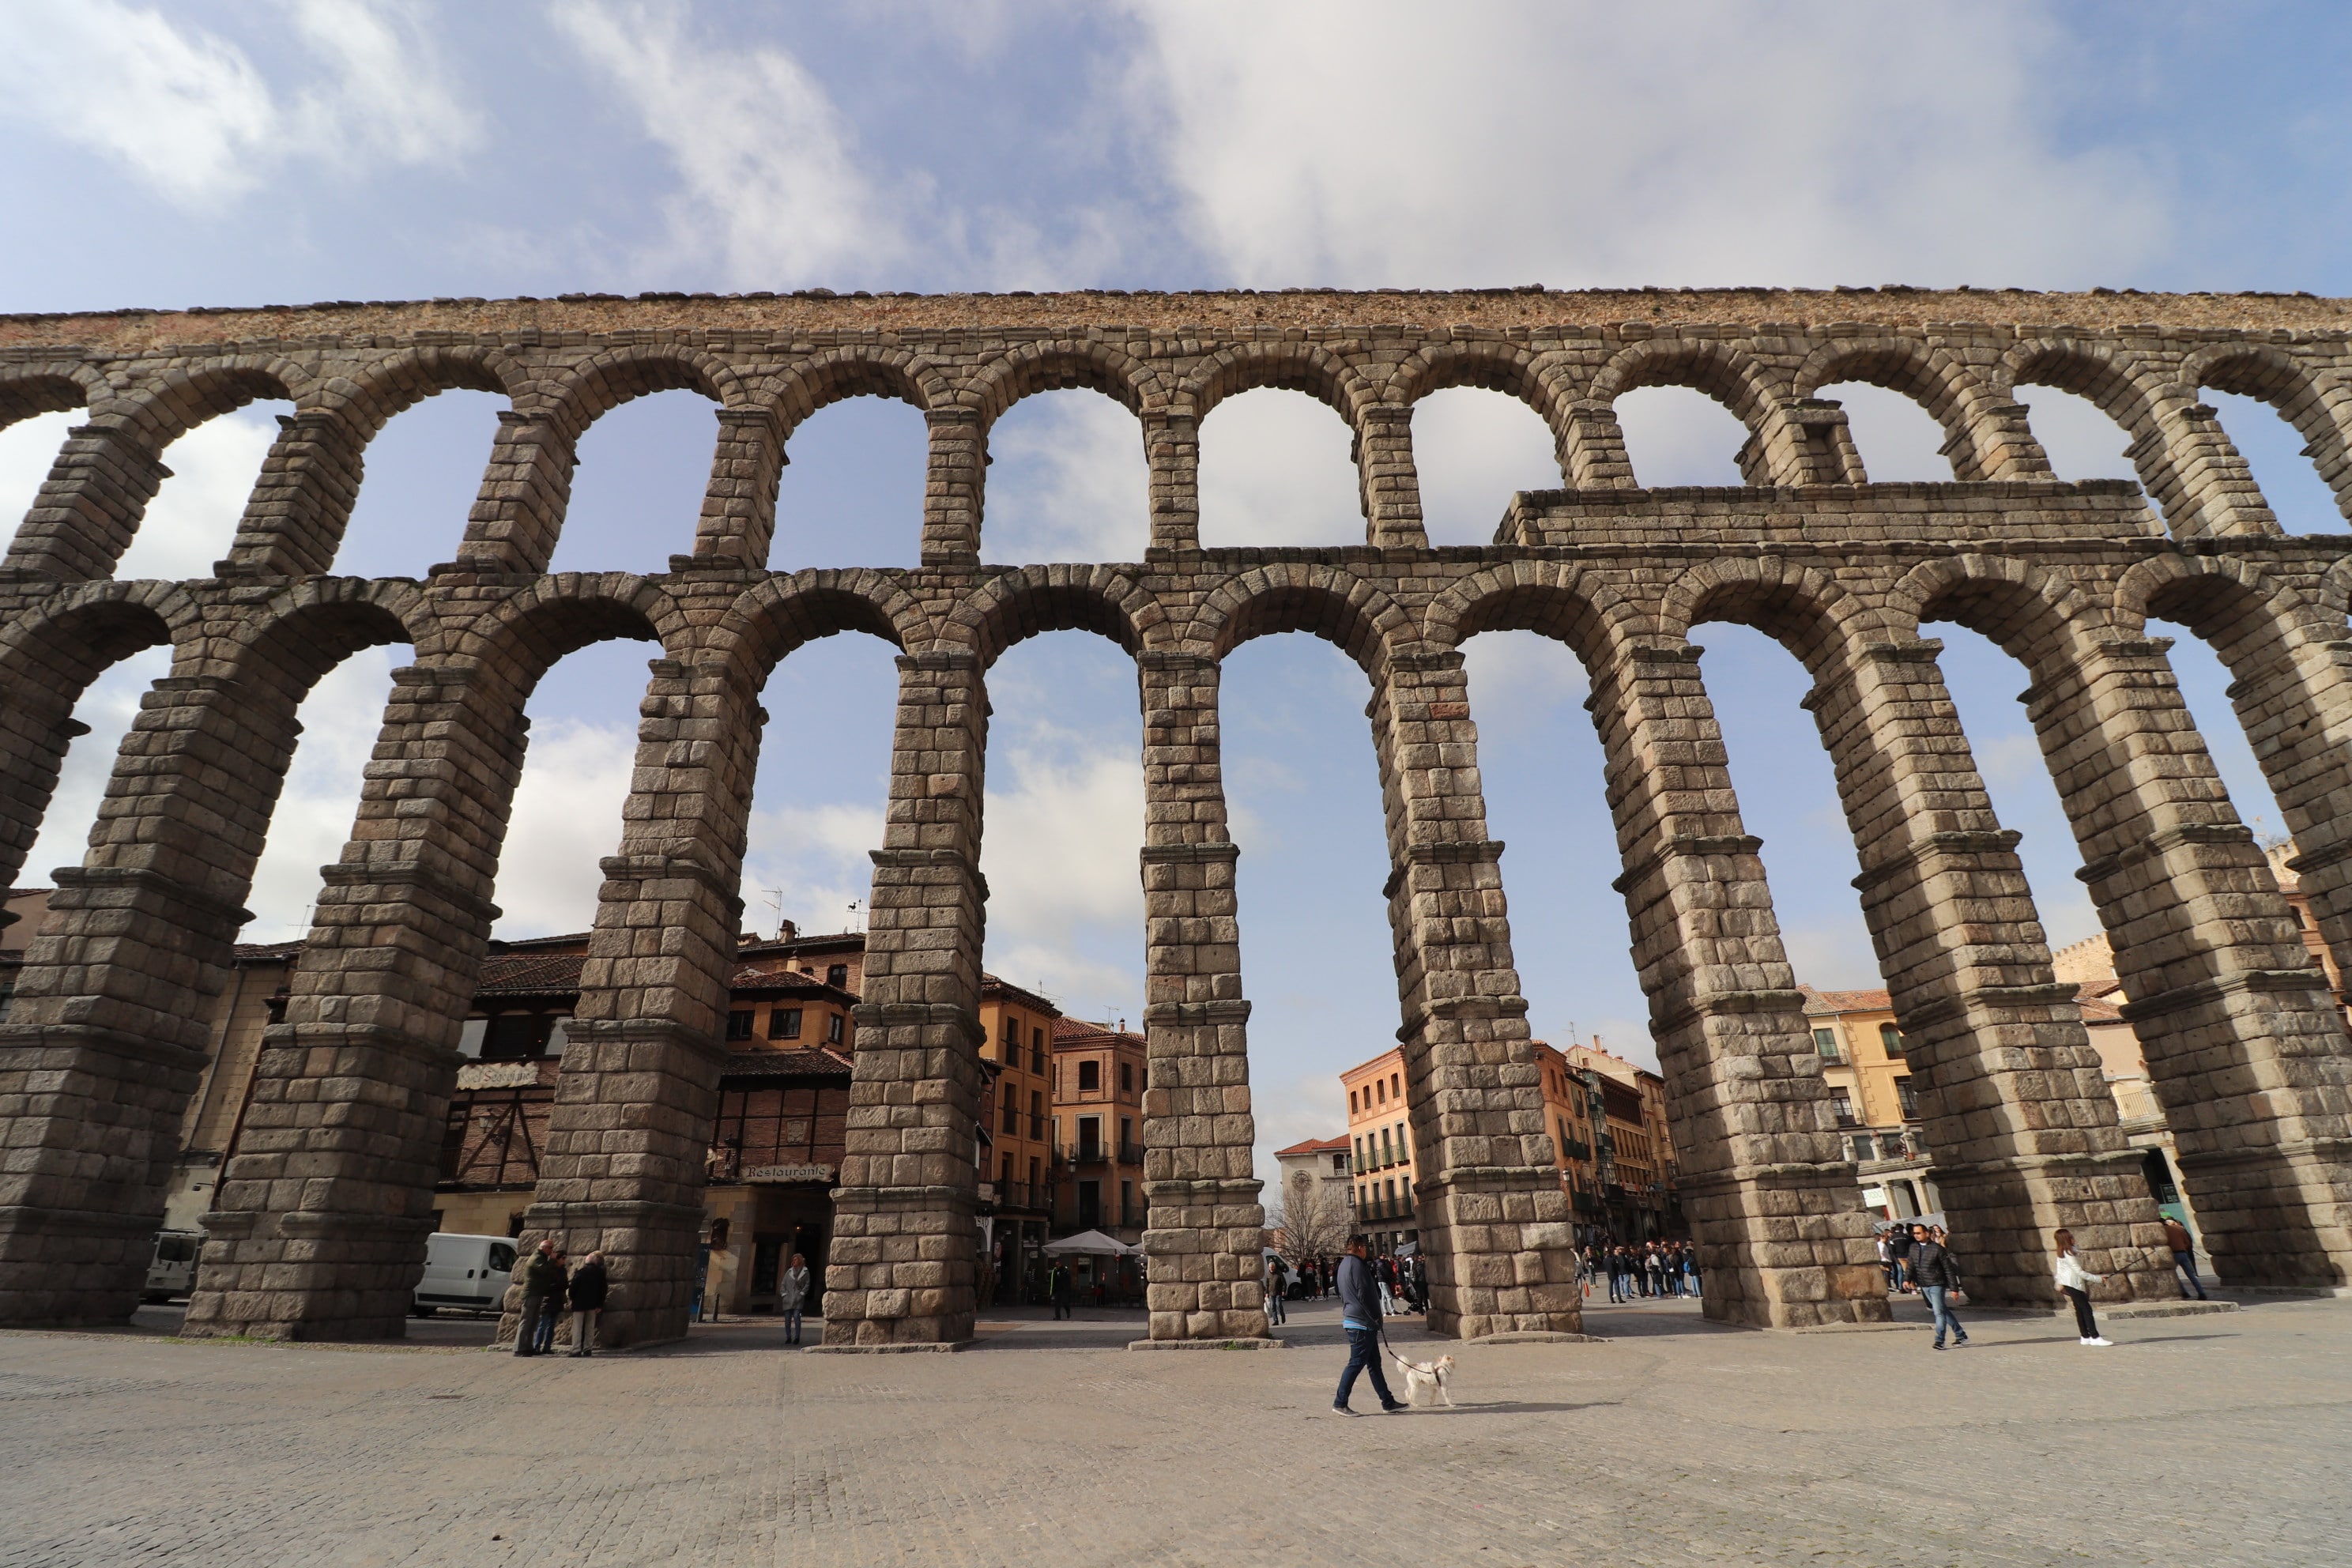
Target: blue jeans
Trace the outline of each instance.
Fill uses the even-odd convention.
[[[1968,1336],[1948,1303],[1948,1287],[1938,1285],[1921,1285],[1918,1291],[1926,1297],[1934,1316],[1935,1344],[1940,1347],[1944,1343],[1948,1326],[1958,1342],[1966,1343]]]
[[[551,1352],[556,1330],[562,1310],[562,1302],[560,1298],[549,1297],[542,1301],[533,1342],[533,1350],[541,1354]]]
[[[783,1309],[784,1324],[790,1342],[797,1343],[801,1341],[803,1314],[803,1308],[793,1306]]]
[[[2208,1300],[2206,1292],[2197,1274],[2194,1260],[2194,1253],[2175,1251],[2172,1255],[2175,1260],[2176,1267],[2186,1279],[2198,1300]],[[2187,1299],[2187,1292],[2183,1292],[2183,1299]]]
[[[1286,1321],[1286,1304],[1282,1291],[1278,1287],[1268,1290],[1265,1302],[1270,1324],[1280,1324]]]
[[[1350,1357],[1339,1385],[1334,1405],[1346,1407],[1360,1372],[1369,1372],[1371,1385],[1384,1409],[1398,1404],[1387,1385],[1380,1362],[1377,1330],[1346,1329],[1351,1350]]]

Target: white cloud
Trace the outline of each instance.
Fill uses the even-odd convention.
[[[47,886],[55,868],[79,866],[123,737],[139,713],[141,699],[155,680],[170,673],[171,649],[154,647],[119,662],[94,680],[76,705],[75,718],[90,731],[71,742],[37,839],[18,877],[20,885]]]
[[[1361,544],[1367,536],[1351,452],[1352,434],[1345,419],[1325,404],[1301,392],[1261,388],[1226,399],[1201,423],[1199,490],[1202,542],[1208,547]]]
[[[271,416],[248,409],[206,421],[174,441],[163,456],[172,472],[150,505],[114,574],[118,577],[181,580],[211,576],[214,563],[227,555],[246,504],[278,431]]]
[[[239,940],[271,943],[306,936],[321,880],[320,868],[338,859],[352,835],[365,770],[379,735],[391,686],[391,670],[409,658],[406,647],[376,647],[353,656],[321,678],[298,712],[301,731],[246,905],[255,915]]]
[[[603,876],[599,861],[618,852],[622,837],[622,810],[629,789],[636,745],[633,730],[561,718],[535,721],[502,851],[494,898],[504,913],[496,929],[501,935],[533,936],[589,929],[593,921]]]
[[[1032,396],[1015,405],[992,430],[983,553],[990,562],[1139,562],[1149,542],[1149,469],[1137,417],[1117,401],[1090,391],[1068,391]]]
[[[53,464],[69,428],[88,416],[77,410],[38,416],[20,421],[0,431],[0,519],[5,519],[10,532],[34,501]]]
[[[1461,386],[1439,392],[1415,404],[1412,419],[1412,442],[1425,526],[1434,544],[1489,544],[1514,492],[1557,488],[1565,483],[1555,457],[1550,431],[1532,407],[1502,393]]]
[[[864,928],[873,874],[870,852],[884,844],[885,807],[878,797],[869,805],[827,804],[755,811],[751,825],[742,893],[746,925],[772,933],[778,916],[793,921],[803,932],[817,933]]]
[[[245,51],[225,37],[123,0],[23,0],[0,11],[0,101],[61,139],[91,148],[176,205],[198,210],[247,194],[289,158],[310,158],[348,168],[381,160],[404,164],[438,161],[474,144],[479,122],[446,84],[425,27],[410,5],[362,0],[289,0],[294,33],[316,58],[311,75],[287,103]]]
[[[1880,282],[2079,283],[2147,260],[2168,227],[2157,182],[2137,153],[2119,149],[2059,152],[2051,131],[2054,29],[2022,5],[1883,9],[1517,3],[1447,8],[1359,0],[1288,5],[1131,0],[1143,41],[1134,71],[1139,98],[1160,107],[1168,175],[1185,195],[1201,244],[1243,283],[1418,286]]]
[[[865,277],[905,248],[882,197],[853,159],[851,132],[822,84],[782,47],[701,41],[690,36],[684,9],[677,5],[573,3],[550,6],[549,21],[625,93],[650,138],[668,153],[682,183],[673,203],[671,244],[681,255],[719,249],[726,275],[742,286],[766,288],[818,282],[830,275]]]
[[[997,774],[989,792],[982,867],[990,885],[988,961],[991,971],[1055,996],[1069,1009],[1090,1016],[1126,998],[1139,998],[1144,908],[1138,861],[1144,815],[1141,767],[1130,737],[1122,745],[1037,725],[991,745]],[[1139,1001],[1123,1010],[1134,1023]],[[1123,963],[1112,956],[1123,946],[1129,956]]]

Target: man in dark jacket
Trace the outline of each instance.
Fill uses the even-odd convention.
[[[603,1252],[593,1251],[569,1279],[569,1297],[573,1321],[572,1356],[593,1356],[597,1325],[608,1294],[608,1282]]]
[[[1371,1384],[1384,1413],[1403,1414],[1410,1407],[1392,1397],[1378,1359],[1381,1316],[1377,1279],[1367,1258],[1368,1237],[1360,1233],[1350,1237],[1346,1256],[1339,1262],[1337,1278],[1345,1329],[1350,1346],[1350,1357],[1339,1385],[1333,1408],[1336,1413],[1353,1415],[1349,1401],[1359,1373],[1369,1370]]]
[[[1916,1282],[1911,1272],[1910,1260],[1914,1242],[1910,1228],[1897,1226],[1889,1237],[1895,1265],[1895,1285],[1899,1291],[1909,1293],[1915,1287]]]
[[[535,1355],[541,1318],[561,1310],[563,1290],[563,1271],[557,1260],[557,1247],[552,1238],[542,1238],[522,1268],[523,1295],[514,1352],[518,1356]]]
[[[1927,1226],[1914,1226],[1909,1267],[1916,1287],[1926,1297],[1934,1317],[1934,1350],[1944,1349],[1948,1326],[1954,1337],[1956,1347],[1969,1344],[1968,1337],[1947,1301],[1949,1292],[1961,1287],[1960,1268],[1944,1243],[1931,1237]]]

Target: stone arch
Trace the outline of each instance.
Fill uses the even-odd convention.
[[[617,638],[655,640],[670,658],[688,658],[697,634],[684,609],[665,589],[631,573],[556,574],[536,580],[456,640],[451,651],[457,658],[505,673],[525,693],[562,658],[593,643]]]
[[[685,390],[700,393],[719,408],[752,407],[755,403],[742,379],[728,362],[705,351],[668,345],[634,345],[606,351],[572,366],[561,382],[545,395],[545,412],[560,437],[575,443],[598,418],[623,404],[660,391]]]
[[[2257,399],[2272,406],[2307,440],[2305,453],[2335,495],[2339,510],[2352,520],[2352,392],[2339,377],[2273,343],[2236,342],[2209,346],[2189,356],[2182,367],[2179,386],[2190,400],[2203,388]]]
[[[829,405],[861,395],[902,401],[924,412],[953,402],[954,385],[940,367],[908,351],[855,345],[830,349],[796,363],[787,373],[766,381],[759,389],[758,401],[774,409],[786,437],[802,423]]]
[[[1300,342],[1247,342],[1211,353],[1175,394],[1179,408],[1188,408],[1197,421],[1203,421],[1219,404],[1242,393],[1268,387],[1304,392],[1334,409],[1352,428],[1360,426],[1364,410],[1380,400],[1374,389],[1355,366],[1319,344]]]
[[[1687,637],[1696,626],[1710,619],[1750,626],[1782,644],[1819,678],[1842,649],[1874,636],[1883,638],[1891,635],[1879,613],[1855,596],[1832,574],[1776,556],[1757,558],[1727,557],[1692,568],[1669,587],[1657,616],[1661,637]]]
[[[243,679],[243,672],[278,663],[293,669],[317,665],[302,681],[303,689],[348,656],[367,647],[402,642],[411,645],[421,660],[442,653],[446,636],[430,597],[421,585],[404,580],[377,581],[351,578],[311,578],[301,581],[270,602],[227,648],[207,651],[207,658],[227,666],[232,679]]]
[[[973,407],[982,426],[992,426],[1013,404],[1034,394],[1051,390],[1087,389],[1105,395],[1137,415],[1167,400],[1158,374],[1150,365],[1108,342],[1079,338],[1026,345],[983,369],[969,384],[962,399]]]
[[[1926,563],[1907,574],[1887,596],[1885,613],[1891,634],[1916,635],[1920,622],[1948,618],[1985,635],[2043,680],[2057,667],[2070,661],[2081,640],[2107,626],[2107,616],[2080,588],[2032,564],[2007,557],[1969,553]]]
[[[331,414],[364,446],[394,416],[444,391],[465,389],[503,395],[517,406],[533,398],[536,385],[530,368],[507,352],[485,347],[429,346],[407,349],[323,381],[319,390],[317,407]]]
[[[894,578],[868,568],[812,571],[764,579],[735,599],[711,638],[710,647],[730,657],[751,689],[758,689],[779,663],[799,647],[824,637],[852,631],[869,633],[903,650],[920,645],[930,637],[932,624],[920,605]]]
[[[1981,475],[1992,467],[1976,442],[1969,416],[1992,395],[1980,376],[1964,362],[1916,339],[1891,335],[1884,337],[1838,340],[1818,348],[1796,372],[1791,392],[1799,399],[1814,399],[1822,387],[1855,380],[1891,390],[1917,403],[1945,430],[1955,475]]]
[[[2113,591],[2112,614],[2118,631],[2139,635],[2151,616],[2179,620],[2218,647],[2217,633],[2231,626],[2244,631],[2260,626],[2263,634],[2298,643],[2341,640],[2347,632],[2344,610],[2310,599],[2292,584],[2273,578],[2244,558],[2168,555],[2146,558],[2123,572]]]
[[[93,368],[82,363],[65,363],[51,366],[13,367],[7,374],[0,374],[0,429],[43,414],[64,412],[87,406],[103,395],[104,381]]]
[[[161,454],[172,442],[196,426],[264,398],[289,400],[299,407],[316,399],[319,389],[310,371],[297,363],[274,356],[226,356],[190,369],[174,371],[125,392],[93,410],[93,421],[120,428],[151,456]]]
[[[1247,571],[1217,586],[1194,617],[1189,639],[1205,644],[1212,657],[1221,659],[1245,641],[1280,632],[1305,631],[1337,646],[1378,682],[1391,653],[1414,641],[1412,618],[1383,591],[1336,567],[1301,563],[1276,563]]]
[[[1451,342],[1423,348],[1400,365],[1391,379],[1385,395],[1389,403],[1412,407],[1433,393],[1465,386],[1497,392],[1522,403],[1541,418],[1553,436],[1556,459],[1560,465],[1563,482],[1571,482],[1565,456],[1574,390],[1562,379],[1569,364],[1559,354],[1533,351],[1517,344],[1492,342]]]
[[[972,647],[985,668],[1020,641],[1054,630],[1076,629],[1097,632],[1133,655],[1158,639],[1167,626],[1167,616],[1155,598],[1125,574],[1107,565],[1034,567],[998,574],[957,605],[949,617],[949,635]]]
[[[2154,428],[2162,393],[2147,374],[2116,352],[2113,345],[2060,337],[2026,338],[2003,355],[1994,373],[2000,391],[2012,397],[2021,384],[2044,384],[2082,396],[2097,405],[2135,438]]]
[[[1648,386],[1682,386],[1701,392],[1721,403],[1755,434],[1763,432],[1782,391],[1767,369],[1738,347],[1713,340],[1658,338],[1632,343],[1622,349],[1596,374],[1587,395],[1594,401],[1612,405],[1622,394]]]
[[[1423,616],[1423,640],[1433,648],[1459,648],[1482,631],[1528,630],[1564,644],[1575,653],[1590,675],[1604,667],[1613,647],[1655,630],[1655,616],[1638,610],[1611,584],[1573,562],[1523,561],[1491,566],[1454,584],[1430,604]]]

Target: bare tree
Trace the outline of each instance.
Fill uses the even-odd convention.
[[[1295,1268],[1311,1260],[1330,1259],[1343,1251],[1353,1228],[1354,1218],[1346,1184],[1325,1180],[1310,1171],[1293,1172],[1279,1207],[1283,1238],[1278,1250]]]

